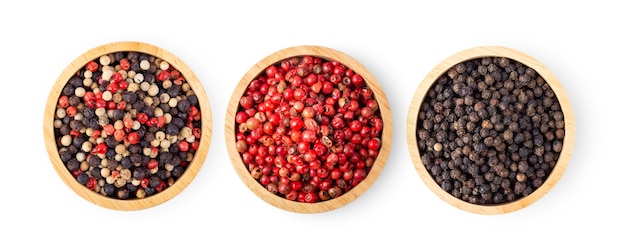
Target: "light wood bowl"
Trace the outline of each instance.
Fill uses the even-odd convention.
[[[212,134],[212,117],[210,105],[206,94],[201,82],[187,65],[172,53],[153,45],[139,42],[114,42],[95,47],[81,55],[68,65],[57,79],[50,93],[46,104],[43,123],[43,134],[46,147],[51,163],[59,176],[73,191],[86,200],[101,207],[117,210],[127,211],[144,209],[156,206],[170,200],[184,190],[197,174],[204,162],[209,148]],[[78,183],[60,159],[55,139],[53,123],[58,100],[62,89],[71,77],[91,60],[95,60],[103,55],[123,51],[131,51],[148,54],[166,61],[172,66],[180,71],[198,98],[201,114],[201,124],[202,132],[199,147],[185,171],[174,184],[168,187],[161,192],[141,199],[131,199],[123,200],[105,196],[95,192]]]
[[[262,59],[256,64],[241,78],[232,95],[228,105],[225,121],[225,139],[232,164],[243,183],[261,199],[275,207],[288,211],[299,213],[318,213],[334,210],[352,202],[365,192],[374,182],[382,171],[389,153],[392,139],[392,125],[390,109],[385,94],[374,76],[361,64],[350,56],[336,50],[319,46],[296,46],[280,50]],[[378,103],[380,112],[384,125],[381,137],[381,148],[373,166],[365,179],[350,190],[337,198],[315,203],[302,203],[285,199],[268,191],[250,175],[235,147],[236,140],[235,135],[235,117],[239,105],[239,101],[249,84],[267,67],[290,57],[301,56],[315,56],[327,60],[335,60],[352,69],[363,76],[367,85],[371,88]]]
[[[528,206],[540,199],[555,186],[563,174],[570,160],[574,144],[575,132],[574,116],[571,105],[565,90],[555,75],[544,65],[533,57],[514,49],[498,46],[482,46],[468,49],[459,52],[447,58],[430,71],[423,80],[414,94],[408,113],[406,131],[408,146],[414,167],[429,189],[441,199],[453,206],[462,210],[478,214],[501,214],[513,212]],[[482,205],[472,204],[457,198],[443,190],[435,181],[422,162],[420,153],[418,148],[416,135],[419,109],[429,89],[441,75],[445,74],[447,70],[459,63],[481,57],[507,57],[534,69],[543,77],[555,93],[564,115],[565,127],[565,135],[562,150],[555,166],[543,184],[532,193],[527,196],[511,202],[497,205]]]

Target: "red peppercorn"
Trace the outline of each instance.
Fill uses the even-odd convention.
[[[237,124],[241,124],[246,122],[250,116],[245,112],[243,111],[238,111],[235,117],[235,121]]]
[[[128,82],[124,81],[120,81],[118,85],[119,87],[119,89],[124,90],[126,90],[128,87]]]
[[[129,129],[133,127],[134,125],[134,121],[130,118],[124,118],[123,120],[123,124],[125,128]]]
[[[82,169],[77,169],[77,170],[72,172],[72,176],[76,178],[79,174],[83,172]]]
[[[185,80],[183,76],[179,76],[178,78],[174,79],[173,83],[176,85],[182,85],[182,84]]]
[[[130,69],[130,64],[131,66],[130,61],[126,58],[124,58],[119,61],[120,69],[125,70],[126,70],[126,71]]]
[[[96,97],[94,93],[90,91],[84,94],[83,99],[85,103],[86,106],[94,108],[96,104]]]
[[[111,124],[105,124],[107,125],[103,126],[103,130],[106,134],[107,135],[113,135],[115,131],[115,129],[113,125]]]
[[[259,120],[253,117],[249,117],[246,121],[246,126],[248,130],[254,130],[258,128],[259,126]]]
[[[302,141],[309,143],[314,142],[317,138],[317,137],[314,131],[310,130],[304,130],[301,135]]]
[[[81,135],[80,131],[75,130],[71,130],[70,132],[70,136],[75,137],[77,137]]]
[[[191,143],[191,149],[195,151],[198,150],[200,142],[197,140],[195,140],[195,141]]]
[[[144,124],[148,122],[149,118],[147,114],[143,113],[138,113],[136,116],[137,121],[142,124]]]
[[[199,116],[200,113],[196,106],[190,106],[189,110],[188,111],[188,115],[191,116]]]
[[[106,109],[111,110],[113,110],[117,108],[117,104],[114,102],[112,101],[108,101],[110,102],[106,102]]]
[[[101,131],[99,130],[93,130],[91,138],[92,137],[95,139],[99,138],[101,135]]]
[[[343,173],[343,179],[346,180],[351,180],[354,176],[354,171],[352,170],[345,170]]]
[[[120,83],[123,79],[123,77],[121,73],[120,72],[116,72],[111,76],[111,80],[115,83]]]
[[[126,108],[127,103],[124,101],[119,101],[121,102],[117,103],[117,105],[115,109],[121,110],[125,110]]]
[[[100,99],[95,99],[95,107],[98,108],[105,108],[107,107],[107,103],[104,99],[98,98]]]
[[[107,152],[108,148],[108,146],[104,143],[99,143],[99,145],[98,143],[94,149],[94,152],[98,154],[105,154]]]
[[[90,177],[86,185],[87,188],[93,190],[98,186],[97,181],[97,179],[93,177]]]
[[[158,120],[157,117],[150,117],[146,123],[145,124],[150,127],[152,126],[156,126],[158,124]]]
[[[158,167],[158,161],[154,159],[150,159],[146,167],[149,169],[153,169]]]
[[[167,184],[165,182],[161,181],[160,181],[158,185],[155,188],[157,192],[162,192],[167,186]]]
[[[180,164],[181,167],[187,167],[189,163],[189,162],[185,160],[186,161],[182,161]]]
[[[302,88],[298,88],[294,90],[293,96],[294,100],[304,100],[307,96],[307,92]]]
[[[119,130],[115,130],[114,134],[114,138],[116,141],[120,141],[124,140],[124,139],[126,136],[126,134],[124,130],[120,129]]]
[[[290,120],[290,122],[289,127],[293,130],[299,130],[303,128],[304,124],[303,120],[302,119],[298,117],[295,117]]]
[[[150,182],[148,178],[145,177],[141,179],[140,182],[141,187],[146,188],[148,187]]]
[[[369,150],[377,150],[379,149],[381,144],[381,140],[378,138],[373,138],[368,141],[367,146]]]
[[[160,116],[156,118],[157,122],[156,120],[156,126],[160,128],[161,127],[162,127],[166,124],[167,120],[168,119],[164,116]]]
[[[78,110],[77,110],[76,106],[70,106],[66,108],[66,112],[67,116],[72,117],[73,117],[77,114]]]
[[[360,132],[362,126],[362,122],[358,120],[353,120],[352,122],[351,120],[349,127],[352,132]]]
[[[60,97],[58,101],[59,106],[61,106],[63,108],[67,108],[69,105],[69,97],[64,95]]]
[[[169,72],[170,70],[171,79],[176,79],[180,77],[181,77],[181,72],[179,70],[175,69],[174,69],[170,67]]]
[[[86,64],[86,69],[89,71],[93,72],[97,71],[99,67],[98,63],[94,62],[96,61],[91,61]]]
[[[178,143],[178,147],[179,151],[183,152],[187,152],[189,149],[189,143],[187,141],[183,140],[182,140]]]
[[[112,93],[116,93],[119,89],[119,87],[117,83],[116,82],[112,82],[107,85],[106,90],[110,91]]]
[[[170,72],[168,71],[170,70],[164,70],[160,71],[157,75],[157,80],[162,81],[169,80],[171,76]]]
[[[383,127],[383,123],[382,119],[378,118],[374,118],[370,120],[372,126],[372,130],[375,131],[382,131]]]
[[[283,98],[288,101],[290,101],[294,99],[294,89],[290,88],[283,90]]]
[[[141,138],[139,133],[137,132],[132,132],[127,134],[127,139],[130,144],[136,144],[140,142]]]
[[[355,74],[351,76],[351,83],[357,87],[360,87],[364,85],[364,81],[363,77],[359,74]]]
[[[314,203],[318,201],[318,196],[314,193],[306,193],[304,198],[304,202],[309,203]]]
[[[338,168],[334,168],[330,170],[329,177],[334,180],[336,180],[342,177],[343,173],[342,175],[341,169],[340,171]]]

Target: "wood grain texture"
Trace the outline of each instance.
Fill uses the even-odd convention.
[[[518,50],[500,46],[482,46],[468,49],[457,53],[444,60],[427,74],[414,94],[407,116],[406,136],[411,158],[416,170],[429,189],[446,202],[462,210],[478,214],[502,214],[516,211],[534,203],[554,187],[563,174],[570,161],[574,145],[575,133],[574,115],[570,101],[563,87],[558,79],[546,66],[536,59]],[[500,205],[474,205],[456,198],[439,187],[422,163],[416,140],[417,122],[419,109],[429,88],[439,77],[456,64],[467,60],[490,56],[508,57],[536,70],[546,81],[555,93],[558,99],[565,118],[565,136],[562,150],[556,165],[542,186],[528,196],[512,202]]]
[[[43,124],[44,139],[50,160],[54,168],[63,181],[75,192],[84,199],[99,206],[111,209],[127,211],[145,209],[161,204],[173,198],[185,189],[198,173],[205,160],[209,148],[212,135],[212,119],[211,108],[206,94],[201,82],[197,78],[193,71],[180,59],[168,51],[146,43],[136,42],[113,42],[96,47],[81,55],[68,65],[59,76],[50,93],[46,103]],[[160,193],[142,199],[122,200],[107,197],[88,189],[77,182],[64,165],[59,156],[54,133],[53,121],[61,91],[70,78],[90,61],[98,58],[103,55],[123,51],[133,51],[148,54],[167,61],[170,65],[179,70],[185,78],[198,98],[201,115],[201,121],[202,133],[199,147],[183,175],[171,186]]]
[[[363,194],[379,176],[386,163],[390,150],[392,138],[392,124],[390,108],[384,92],[375,78],[364,66],[350,56],[336,50],[320,46],[296,46],[280,50],[262,59],[249,70],[241,79],[234,91],[228,104],[225,120],[225,137],[229,155],[233,166],[240,178],[250,190],[254,192],[261,199],[277,208],[298,213],[317,213],[329,211],[345,206]],[[384,126],[381,139],[382,140],[380,152],[370,172],[363,181],[348,192],[338,198],[316,203],[301,203],[285,199],[269,192],[250,175],[235,147],[236,140],[235,135],[235,117],[240,99],[250,82],[268,66],[273,65],[286,58],[305,55],[316,56],[328,60],[335,60],[352,69],[363,76],[367,85],[371,88],[378,103]]]

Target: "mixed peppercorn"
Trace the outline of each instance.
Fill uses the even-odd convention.
[[[433,83],[423,100],[418,115],[416,137],[422,163],[431,176],[442,189],[457,198],[470,203],[479,205],[500,204],[514,201],[529,195],[543,184],[555,166],[561,152],[565,135],[564,115],[554,92],[546,81],[534,69],[514,60],[504,57],[485,57],[468,60],[457,64],[449,69]]]
[[[130,51],[105,54],[89,62],[74,74],[64,86],[58,99],[54,121],[54,135],[57,141],[59,157],[77,182],[89,189],[108,197],[119,199],[144,198],[161,192],[175,183],[184,172],[199,146],[201,134],[201,116],[198,99],[183,75],[166,61],[144,53]]]
[[[308,55],[288,58],[268,67],[250,82],[240,99],[235,119],[236,148],[249,174],[268,191],[288,200],[306,203],[314,203],[336,198],[347,192],[366,178],[379,153],[383,124],[378,104],[373,93],[361,75],[339,62]]]

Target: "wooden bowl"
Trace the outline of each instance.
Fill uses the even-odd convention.
[[[413,164],[419,175],[429,188],[440,198],[446,202],[462,210],[478,214],[502,214],[512,212],[523,208],[533,203],[545,195],[549,190],[553,188],[563,174],[569,162],[574,144],[575,134],[574,116],[570,102],[562,85],[553,73],[545,66],[533,57],[514,49],[497,46],[483,46],[468,49],[457,53],[444,60],[431,71],[422,81],[414,95],[408,112],[407,123],[407,141]],[[422,161],[422,157],[424,153],[420,153],[417,138],[418,125],[418,121],[420,109],[430,89],[442,75],[446,75],[448,70],[460,63],[482,57],[506,57],[533,69],[542,77],[552,90],[557,98],[563,113],[565,134],[562,149],[554,167],[543,183],[530,194],[509,202],[494,204],[473,204],[456,197],[439,186]]]
[[[146,43],[136,42],[113,42],[96,47],[81,55],[66,67],[56,81],[50,93],[46,104],[43,123],[44,139],[49,157],[54,168],[63,181],[76,193],[81,197],[92,203],[102,207],[117,210],[136,210],[149,208],[163,203],[171,199],[184,190],[197,174],[204,162],[210,145],[212,130],[211,109],[206,94],[202,85],[190,68],[181,60],[168,51]],[[55,119],[57,104],[66,83],[92,60],[98,61],[100,56],[126,51],[146,54],[166,62],[179,71],[196,95],[200,112],[200,123],[201,133],[197,149],[182,175],[172,184],[161,191],[151,195],[147,195],[143,198],[121,199],[96,192],[79,183],[61,160],[59,150],[55,136],[53,123]]]
[[[333,210],[348,204],[364,193],[376,180],[384,166],[390,150],[392,134],[392,126],[390,109],[385,95],[376,79],[368,72],[366,68],[357,61],[349,56],[336,50],[319,46],[297,46],[280,50],[262,59],[249,70],[242,78],[232,94],[227,110],[225,121],[225,137],[232,164],[240,178],[248,188],[264,201],[275,207],[288,211],[299,213],[318,213]],[[242,156],[236,149],[236,127],[235,116],[238,111],[240,101],[250,83],[258,76],[264,72],[267,67],[278,64],[283,60],[293,57],[300,57],[309,56],[318,57],[327,61],[334,60],[339,62],[363,76],[366,84],[373,91],[374,97],[379,106],[379,112],[384,124],[380,138],[382,140],[378,155],[365,179],[342,195],[329,200],[312,203],[308,203],[289,200],[270,192],[255,179],[251,175],[243,161]]]

